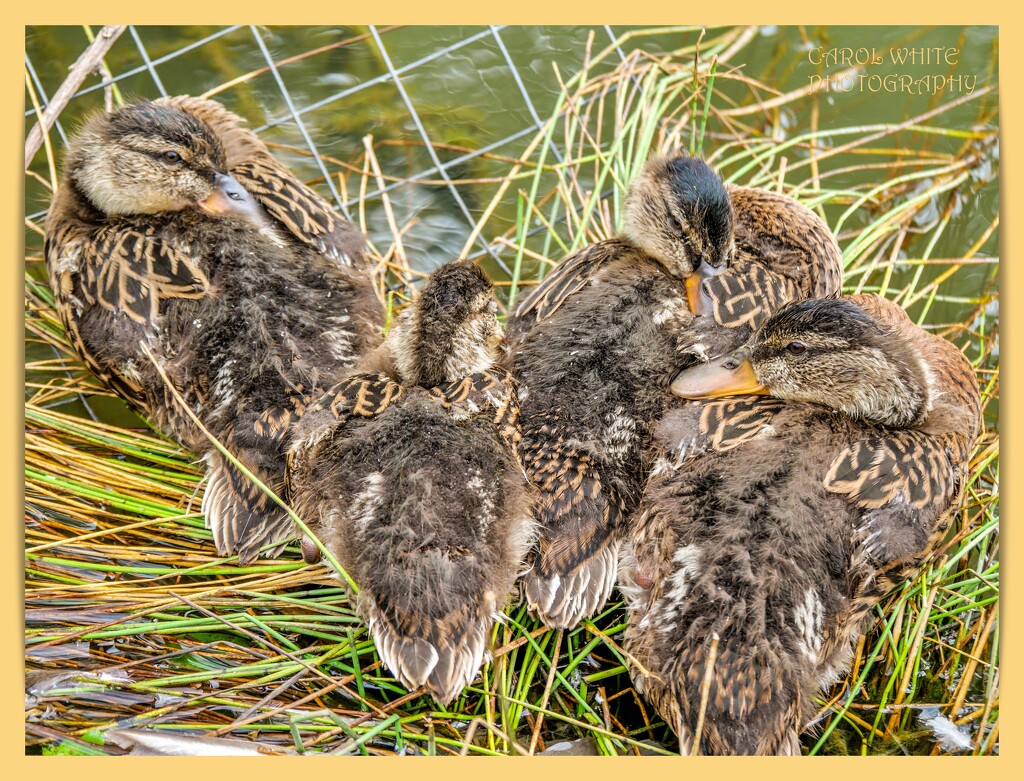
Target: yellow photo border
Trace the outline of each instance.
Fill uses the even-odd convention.
[[[1005,0],[969,6],[949,0],[931,0],[924,4],[861,0],[854,3],[790,2],[783,4],[737,0],[705,7],[698,3],[661,0],[640,4],[593,0],[585,4],[524,0],[498,7],[471,0],[446,0],[442,3],[398,0],[365,8],[339,0],[280,4],[263,0],[204,2],[181,0],[168,4],[102,0],[87,4],[65,0],[46,0],[31,7],[16,2],[0,35],[8,41],[0,50],[2,92],[18,110],[0,130],[7,152],[11,189],[0,191],[5,220],[1,246],[8,247],[0,287],[9,309],[0,319],[5,336],[0,343],[0,366],[6,366],[10,381],[0,384],[4,449],[3,487],[11,525],[6,535],[12,557],[11,588],[0,609],[8,629],[3,655],[13,684],[3,698],[2,743],[14,762],[2,774],[13,779],[47,779],[174,778],[187,773],[190,779],[241,777],[246,781],[278,780],[286,773],[331,777],[361,772],[384,778],[448,779],[486,773],[488,781],[502,781],[529,773],[531,777],[611,778],[621,773],[675,779],[691,773],[735,777],[756,773],[759,781],[820,777],[863,778],[873,774],[983,774],[985,778],[1023,776],[1012,735],[1016,718],[1012,705],[1000,714],[1001,756],[973,759],[977,766],[950,765],[951,758],[850,757],[814,760],[735,758],[648,758],[641,768],[636,759],[627,767],[603,757],[547,758],[535,767],[525,767],[526,759],[463,762],[421,758],[402,766],[400,758],[357,759],[145,757],[134,758],[26,757],[24,752],[22,519],[23,515],[23,324],[24,197],[22,164],[25,133],[34,120],[23,118],[25,25],[97,23],[165,24],[258,22],[264,24],[383,23],[430,24],[782,24],[931,25],[999,25],[1001,150],[1000,221],[1001,292],[1014,298],[1021,292],[1022,273],[1013,260],[1024,243],[1009,216],[1024,191],[1024,152],[1019,152],[1024,99],[1018,99],[1016,80],[1024,71],[1024,29]],[[1001,614],[1000,640],[1010,650],[1022,635],[1011,613],[1017,582],[1012,568],[1021,547],[1012,527],[1016,503],[1002,504],[1001,559],[1009,564],[1009,609]],[[1000,428],[1008,454],[1002,457],[1012,487],[1021,476],[1015,453],[1019,417],[1012,399],[1019,367],[1011,357],[1003,372]],[[1013,309],[1001,308],[1001,335],[1013,345],[1024,327]],[[1001,701],[1014,702],[1019,672],[1013,664],[1000,674]],[[1005,342],[1000,350],[1004,361],[1008,353]]]

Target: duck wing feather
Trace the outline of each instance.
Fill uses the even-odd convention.
[[[591,615],[605,603],[614,585],[618,551],[616,533],[625,515],[614,487],[603,483],[599,467],[591,456],[573,445],[561,429],[559,413],[555,410],[533,420],[524,433],[519,450],[528,478],[538,491],[535,514],[543,532],[532,568],[525,578],[526,596],[531,607],[547,625],[559,628],[572,628],[586,615]]]
[[[606,263],[617,258],[625,251],[636,251],[632,244],[622,239],[616,238],[599,242],[582,249],[566,258],[549,274],[520,302],[508,324],[508,338],[514,338],[525,334],[536,324],[549,318],[572,296],[592,283],[595,276]]]
[[[295,238],[345,266],[361,266],[365,262],[363,238],[352,224],[336,213],[319,194],[296,178],[292,172],[272,155],[264,142],[243,124],[245,120],[215,101],[185,95],[161,99],[157,101],[188,111],[207,123],[220,138],[227,157],[228,172],[259,201],[269,214]]]

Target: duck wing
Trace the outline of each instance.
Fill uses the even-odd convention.
[[[292,441],[287,454],[287,472],[290,494],[295,481],[301,481],[319,453],[321,443],[341,424],[353,419],[375,417],[400,399],[403,394],[403,388],[385,374],[365,373],[353,375],[331,387],[315,402],[306,407],[292,432]]]
[[[357,417],[369,418],[378,415],[401,397],[402,387],[385,374],[355,374],[331,387],[318,401],[307,409],[306,414],[329,410],[334,419],[340,421]]]
[[[969,469],[969,460],[981,422],[980,394],[972,365],[952,343],[916,327],[900,306],[874,295],[857,295],[850,298],[870,314],[884,327],[897,332],[916,347],[928,374],[933,405],[924,421],[914,428],[902,430],[880,430],[877,435],[858,439],[835,458],[823,482],[829,491],[843,495],[862,510],[862,523],[855,536],[864,555],[884,572],[905,573],[919,566],[943,537],[960,502]]]
[[[754,396],[734,398],[702,404],[699,426],[700,433],[709,447],[720,452],[728,451],[748,441],[764,434],[769,428],[776,414],[784,408],[784,402],[771,398]]]
[[[618,551],[616,536],[625,514],[615,488],[604,481],[598,464],[591,455],[576,446],[557,409],[534,418],[524,431],[519,451],[529,481],[537,488],[538,496],[534,511],[542,533],[532,566],[524,581],[528,604],[548,626],[567,629],[573,627],[585,616],[593,615],[608,600],[615,581]]]
[[[363,238],[352,224],[339,215],[312,189],[296,178],[292,172],[272,155],[266,145],[250,130],[242,126],[245,120],[215,101],[189,96],[176,96],[158,101],[189,112],[206,122],[221,140],[227,159],[228,172],[257,199],[270,215],[294,237],[325,255],[347,266],[361,266],[365,262]]]
[[[761,266],[775,277],[789,280],[799,291],[797,298],[825,298],[839,294],[842,280],[842,255],[834,235],[819,215],[790,196],[778,192],[729,184],[728,191],[737,215],[735,227],[736,261],[741,264],[753,263]]]
[[[224,443],[239,464],[234,463],[218,451],[210,451],[206,457],[209,482],[204,494],[202,508],[218,550],[223,556],[237,550],[242,564],[256,558],[263,547],[281,542],[294,535],[293,523],[289,514],[240,468],[239,463],[281,497],[290,495],[294,475],[309,465],[315,457],[320,440],[327,436],[337,423],[355,417],[372,417],[390,405],[401,393],[401,387],[383,375],[356,375],[332,387],[316,402],[304,408],[302,399],[296,397],[290,407],[278,407],[240,416],[224,436]],[[306,425],[306,437],[290,448],[285,457],[286,468],[274,454],[279,453],[286,438],[296,425],[296,421]]]
[[[184,249],[164,241],[155,228],[117,223],[94,230],[72,219],[48,229],[44,249],[59,316],[74,347],[95,374],[109,387],[143,411],[147,411],[145,395],[138,379],[109,365],[100,365],[85,342],[79,327],[84,306],[98,305],[116,315],[122,315],[156,332],[160,330],[162,310],[167,301],[174,299],[200,299],[206,295],[210,284],[198,258],[194,258]]]
[[[669,459],[677,465],[690,456],[710,450],[725,452],[770,432],[774,417],[786,406],[784,401],[764,396],[737,396],[712,401],[686,402],[675,399],[655,428],[654,435],[656,447],[662,457]]]
[[[842,451],[832,463],[823,483],[828,491],[844,496],[861,510],[861,521],[854,538],[863,556],[882,572],[891,570],[895,578],[901,572],[915,570],[942,539],[959,504],[968,473],[967,460],[957,454],[960,437],[938,436],[926,431],[909,430],[889,433],[859,441]]]
[[[510,338],[525,334],[536,324],[550,317],[572,296],[590,284],[600,268],[626,251],[635,251],[631,244],[621,239],[614,238],[599,242],[580,250],[562,261],[555,269],[520,302],[508,324],[507,332]]]
[[[789,196],[760,189],[729,185],[729,191],[737,216],[735,228],[735,256],[728,269],[714,276],[700,274],[703,290],[712,302],[715,320],[724,327],[735,328],[746,325],[756,329],[784,304],[803,298],[823,298],[838,295],[841,285],[841,254],[833,234],[819,216]]]
[[[55,287],[62,294],[58,297],[72,307],[75,296],[82,295],[86,303],[97,304],[116,315],[124,315],[141,324],[158,330],[161,303],[174,298],[199,299],[206,295],[210,283],[201,267],[200,260],[181,248],[164,241],[156,227],[143,227],[117,223],[92,232],[72,220],[48,232],[44,249]]]
[[[729,269],[717,275],[704,278],[701,284],[712,304],[712,312],[717,323],[726,328],[737,328],[746,325],[756,330],[776,311],[785,304],[801,297],[797,283],[781,274],[774,272],[755,262],[734,261]]]
[[[205,457],[208,481],[201,505],[206,525],[211,531],[219,555],[226,556],[237,550],[240,564],[244,564],[254,560],[265,546],[283,542],[294,534],[293,523],[288,513],[282,508],[237,465],[240,464],[279,496],[283,495],[284,481],[270,477],[273,473],[256,465],[260,460],[258,452],[238,451],[229,440],[225,446],[233,450],[234,463],[217,450],[210,450]],[[270,551],[270,555],[276,555],[284,545],[279,545]]]
[[[497,433],[513,454],[517,456],[517,448],[522,436],[519,421],[518,386],[511,374],[506,370],[496,367],[466,377],[461,380],[434,387],[430,391],[431,397],[458,420],[485,410],[493,410],[492,422]]]

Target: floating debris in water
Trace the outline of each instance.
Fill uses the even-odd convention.
[[[83,672],[78,671],[70,672],[28,671],[25,676],[26,690],[29,694],[40,697],[57,688],[65,688],[61,685],[74,681],[86,684],[92,681],[104,683],[131,683],[131,677],[123,671],[117,670],[110,671],[94,672],[87,671]]]
[[[549,744],[544,751],[539,752],[538,756],[596,756],[601,755],[594,741],[590,739],[580,739],[576,740],[570,740]],[[644,756],[659,756],[665,753],[664,745],[652,740],[639,741],[655,750],[637,746],[639,755]],[[628,756],[634,754],[631,748],[624,753]]]
[[[129,749],[132,756],[246,756],[295,755],[294,751],[284,750],[277,747],[251,742],[231,739],[189,736],[157,730],[125,729],[112,729],[105,733],[106,740],[124,749]]]
[[[578,739],[580,740],[564,741],[551,744],[543,751],[538,755],[557,756],[598,756],[599,753],[593,741],[589,739]]]
[[[973,748],[973,742],[968,731],[958,726],[948,718],[942,715],[937,707],[929,707],[921,710],[918,720],[932,731],[933,737],[943,751],[950,752],[958,752]]]

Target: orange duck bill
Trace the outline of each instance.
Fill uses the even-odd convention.
[[[262,208],[255,199],[234,177],[224,174],[217,174],[214,183],[214,189],[209,196],[197,204],[199,208],[211,215],[220,216],[231,214],[245,215],[258,222],[266,220],[266,215]]]
[[[744,353],[735,353],[683,371],[676,376],[671,385],[672,393],[683,398],[692,399],[703,399],[752,394],[767,394],[766,388],[758,381],[749,358]]]
[[[714,308],[714,303],[711,297],[707,292],[703,283],[708,278],[722,273],[725,269],[713,267],[702,263],[684,282],[689,309],[694,316],[706,315],[712,313]]]

